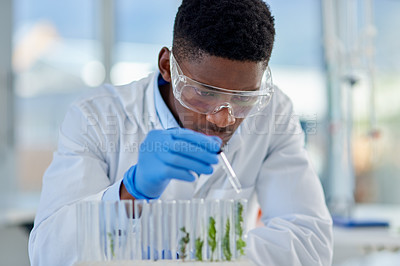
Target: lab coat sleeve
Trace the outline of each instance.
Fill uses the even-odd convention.
[[[82,106],[75,104],[70,108],[60,129],[59,134],[58,150],[54,154],[53,161],[44,175],[40,202],[33,228],[29,240],[29,254],[31,265],[72,265],[77,259],[76,207],[77,203],[83,200],[101,200],[104,192],[110,185],[110,180],[108,176],[108,166],[102,150],[98,148],[106,141],[102,127],[96,122],[90,121],[95,117],[90,117],[93,110],[89,110]]]
[[[277,109],[274,115],[273,132],[268,153],[263,164],[257,180],[256,190],[258,199],[262,212],[262,221],[265,226],[251,230],[248,235],[248,256],[259,265],[331,265],[333,240],[331,218],[326,206],[322,189],[319,179],[311,166],[304,147],[304,136],[297,118],[293,116],[292,106],[288,98]]]

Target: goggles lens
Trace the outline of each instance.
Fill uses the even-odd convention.
[[[263,76],[260,89],[256,91],[239,91],[220,88],[204,84],[191,79],[183,74],[171,51],[170,61],[171,67],[171,77],[174,96],[183,106],[196,112],[204,114],[210,114],[218,112],[223,108],[230,108],[231,114],[237,118],[244,118],[255,114],[259,112],[269,103],[274,91],[272,83],[271,73],[268,66]]]

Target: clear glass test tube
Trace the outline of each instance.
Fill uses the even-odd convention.
[[[177,203],[174,199],[170,201],[164,201],[163,204],[163,228],[162,232],[163,238],[163,248],[162,255],[163,259],[172,260],[177,260],[177,233],[178,235],[177,228]]]
[[[119,228],[118,219],[118,207],[117,202],[101,202],[102,218],[100,221],[103,223],[102,228],[105,228],[101,232],[102,243],[104,244],[103,248],[105,251],[105,257],[107,261],[114,260],[118,259],[116,255],[118,251],[119,235],[118,226]]]
[[[204,244],[207,240],[205,230],[206,229],[205,208],[204,199],[192,199],[190,203],[192,225],[190,235],[191,236],[190,241],[191,250],[190,251],[190,260],[202,261],[206,259],[205,254],[206,254],[205,249],[205,244]]]
[[[221,244],[220,243],[221,240],[220,235],[220,229],[221,225],[220,216],[220,200],[209,199],[205,201],[206,212],[205,216],[206,220],[206,231],[207,239],[204,244],[206,252],[205,257],[206,255],[206,261],[214,261],[222,259],[219,257]]]
[[[181,261],[190,260],[189,251],[191,250],[190,241],[191,236],[190,235],[191,230],[190,209],[190,200],[178,200],[177,203],[177,224],[178,246],[177,251],[178,249],[179,258]]]
[[[133,236],[132,232],[133,224],[133,202],[130,200],[122,200],[115,203],[117,216],[116,214],[116,225],[117,239],[118,241],[114,243],[115,247],[115,259],[120,260],[133,260]]]
[[[136,200],[138,199],[134,200],[134,217],[135,225],[134,230],[135,234],[134,249],[134,259],[137,260],[142,260],[142,249],[143,251],[142,242],[142,230],[141,215],[143,206],[145,202],[145,200]]]
[[[77,233],[78,261],[84,262],[85,261],[102,261],[103,259],[104,252],[102,252],[100,237],[100,202],[84,201],[77,204]]]
[[[224,261],[230,261],[235,258],[235,234],[234,211],[234,202],[231,198],[230,200],[221,200],[220,205],[220,209],[221,217],[220,215],[221,223],[220,230],[221,246],[220,250],[221,254],[218,256]]]
[[[149,237],[150,243],[149,241],[150,253],[150,260],[158,260],[162,258],[162,213],[163,215],[162,208],[162,204],[161,200],[150,200],[149,203],[150,210],[149,223]]]
[[[247,225],[246,221],[247,207],[247,199],[238,199],[234,201],[234,212],[235,234],[235,258],[240,258],[245,256],[246,243],[247,237]]]
[[[146,200],[135,200],[135,218],[139,217],[136,226],[138,226],[138,234],[136,238],[136,255],[139,260],[150,260],[150,245],[149,226],[150,206]]]
[[[106,202],[100,201],[86,201],[81,203],[77,204],[77,222],[78,245],[79,249],[78,256],[78,261],[102,261],[132,259],[132,246],[133,242],[132,233],[132,226],[133,210],[131,201]]]
[[[103,244],[102,249],[104,251],[105,261],[115,260],[115,245],[114,245],[117,232],[116,232],[114,216],[115,217],[115,207],[112,202],[100,202],[100,229],[101,227],[100,233],[101,243]]]

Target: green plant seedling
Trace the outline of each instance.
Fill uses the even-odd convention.
[[[187,244],[188,244],[190,240],[189,233],[187,232],[185,227],[181,227],[180,230],[184,235],[182,237],[179,242],[180,246],[180,250],[182,261],[184,261],[187,256],[186,251]]]
[[[216,237],[216,233],[215,220],[213,217],[209,217],[208,235],[208,239],[207,240],[209,245],[211,249],[211,261],[213,261],[214,254],[217,244]]]

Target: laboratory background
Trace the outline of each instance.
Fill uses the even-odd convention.
[[[305,133],[307,149],[324,188],[327,204],[334,219],[334,252],[333,265],[400,265],[400,33],[400,0],[267,0],[276,22],[276,39],[270,63],[274,83],[290,96]],[[103,83],[125,84],[146,76],[157,69],[158,53],[162,46],[171,46],[173,22],[180,0],[60,0],[0,0],[0,265],[29,265],[27,248],[29,235],[39,200],[43,173],[51,162],[53,153],[57,147],[58,129],[70,103],[85,91],[94,90]]]

